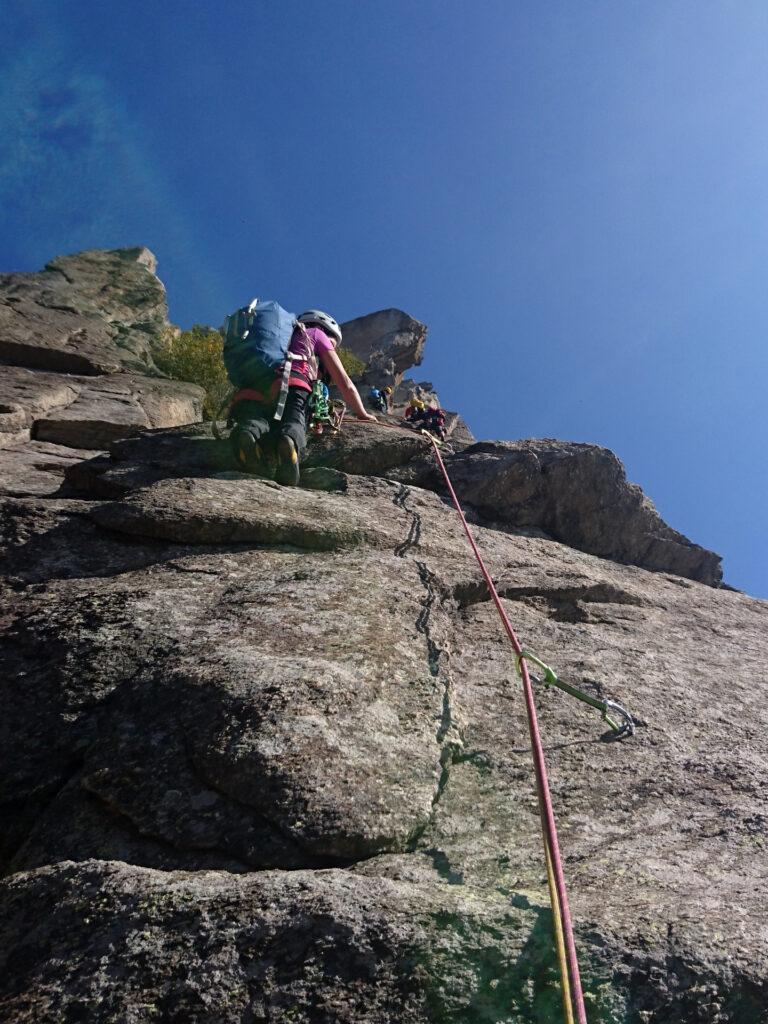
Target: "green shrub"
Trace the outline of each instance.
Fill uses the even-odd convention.
[[[192,328],[177,335],[167,331],[163,344],[154,350],[153,357],[158,368],[172,378],[195,383],[205,390],[203,409],[204,420],[213,419],[227,394],[231,390],[223,360],[223,337],[219,331],[208,326],[196,324]]]
[[[336,350],[340,360],[350,378],[354,381],[360,378],[365,370],[366,364],[353,353],[342,346],[338,346]]]

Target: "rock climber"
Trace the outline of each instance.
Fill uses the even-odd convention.
[[[441,440],[445,440],[446,436],[446,430],[445,425],[446,419],[444,410],[438,406],[430,406],[425,411],[421,420],[423,428],[429,431]]]
[[[404,416],[409,422],[414,423],[420,420],[425,415],[425,402],[414,394],[409,397],[409,403],[405,410]]]
[[[391,386],[388,385],[383,388],[382,392],[385,402],[385,410],[388,414],[392,412],[394,401],[394,394]]]
[[[341,328],[331,316],[319,310],[308,310],[298,316],[289,347],[290,352],[305,354],[309,345],[313,359],[294,360],[291,366],[288,395],[282,417],[278,422],[272,418],[281,381],[276,378],[267,397],[244,389],[234,395],[230,416],[236,422],[230,438],[235,455],[242,466],[251,473],[266,465],[275,450],[277,458],[276,482],[295,487],[300,481],[300,462],[305,453],[308,403],[314,381],[318,376],[317,363],[339,390],[344,400],[359,420],[376,421],[376,417],[366,410],[358,391],[346,372],[335,349],[342,339]]]
[[[387,411],[387,403],[385,395],[379,388],[374,386],[370,390],[368,398],[372,407],[383,413]]]

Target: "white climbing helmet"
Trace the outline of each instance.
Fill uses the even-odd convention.
[[[324,312],[317,310],[308,310],[298,315],[297,320],[301,323],[308,325],[314,324],[318,326],[335,339],[337,344],[341,344],[342,336],[341,330],[338,324],[331,316]]]

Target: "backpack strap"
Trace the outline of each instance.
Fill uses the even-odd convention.
[[[304,344],[304,353],[293,353],[288,350],[282,371],[280,389],[277,404],[273,418],[278,422],[282,419],[288,395],[292,361],[305,362],[309,364],[312,381],[317,379],[318,369],[318,361],[311,341],[308,335],[305,325],[297,320],[294,325],[300,331]]]
[[[319,361],[313,344],[303,323],[296,321],[298,327],[300,331],[304,345],[304,353],[297,357],[309,364],[311,379],[311,383],[319,377]]]
[[[301,356],[288,351],[283,367],[279,394],[278,400],[273,419],[277,421],[281,420],[284,412],[289,390],[289,382],[293,359],[300,360]]]

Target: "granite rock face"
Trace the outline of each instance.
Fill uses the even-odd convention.
[[[421,435],[353,422],[312,442],[300,490],[239,473],[228,449],[203,423],[100,439],[103,451],[54,443],[37,432],[91,386],[138,374],[70,374],[16,367],[29,375],[6,424],[0,497],[0,702],[0,1022],[10,1024],[197,1022],[315,1024],[536,1024],[562,1019],[525,713],[508,642]],[[549,662],[566,682],[625,704],[636,718],[636,735],[616,741],[595,712],[558,691],[537,689],[538,706],[591,1024],[766,1024],[768,943],[763,904],[767,878],[768,766],[763,740],[768,723],[762,671],[768,654],[768,604],[717,586],[718,560],[667,527],[605,449],[551,441],[446,445],[444,453],[484,556],[523,644]]]
[[[459,497],[474,507],[485,520],[519,528],[536,528],[571,546],[612,560],[670,572],[714,586],[722,580],[721,557],[695,544],[663,522],[653,504],[638,486],[628,482],[621,462],[612,452],[599,446],[546,439],[536,439],[511,442],[480,442],[447,457],[448,470]],[[404,467],[397,475],[405,481],[437,488],[442,480],[432,458]]]
[[[0,359],[6,363],[65,373],[96,375],[127,369],[143,372],[151,365],[151,346],[168,326],[165,289],[155,274],[157,260],[147,248],[92,250],[53,259],[40,273],[0,274]]]
[[[0,274],[0,487],[4,486],[5,472],[13,473],[12,462],[1,450],[32,439],[79,449],[101,449],[113,440],[151,429],[195,422],[201,418],[202,392],[197,385],[161,378],[152,361],[152,349],[169,326],[164,286],[155,275],[155,257],[145,248],[105,251],[97,250],[56,258],[39,273]]]
[[[226,469],[226,452],[200,426],[115,443],[112,453],[66,470],[67,497],[6,497],[0,523],[5,565],[2,834],[5,866],[0,1021],[56,1021],[77,1013],[92,1020],[221,1020],[480,1021],[556,1019],[558,996],[525,720],[508,647],[453,510],[433,491],[335,468],[342,486],[331,492],[282,488]],[[612,743],[597,715],[557,691],[538,696],[591,1019],[620,1022],[709,1020],[747,1024],[760,1022],[768,993],[762,901],[767,871],[760,838],[768,815],[768,769],[759,738],[768,724],[755,688],[766,653],[768,607],[739,594],[590,555],[541,536],[475,524],[474,530],[524,644],[550,661],[568,683],[623,701],[638,719],[635,737]],[[391,432],[360,426],[379,450]],[[359,465],[362,439],[349,439]]]
[[[641,489],[627,481],[623,467],[614,454],[598,446],[546,440],[514,442],[483,442],[445,452],[445,460],[457,493],[478,523],[544,536],[615,561],[671,573],[717,586],[722,580],[721,557],[697,545],[665,524]],[[113,444],[109,457],[72,465],[66,477],[73,490],[101,497],[120,497],[131,489],[171,477],[198,476],[239,470],[226,445],[215,442],[207,424]],[[444,483],[428,441],[416,432],[350,421],[339,434],[327,433],[311,441],[305,465],[346,474],[378,476],[444,493]]]
[[[545,909],[527,901],[516,907],[500,896],[468,904],[459,893],[432,878],[396,880],[344,871],[261,872],[242,877],[219,872],[159,872],[115,862],[91,861],[52,866],[11,879],[4,934],[20,935],[7,1005],[17,1020],[43,1020],[200,1021],[333,1021],[339,1024],[450,1019],[491,1023],[504,1006],[507,1020],[536,1019],[529,1014],[556,1010],[551,973],[543,975],[551,987],[544,1000],[533,988],[543,980],[529,951],[546,943]],[[87,900],[90,942],[86,951],[75,938],[83,926],[77,904]],[[28,928],[30,900],[50,923],[49,933]],[[96,990],[91,979],[101,976]]]
[[[7,443],[0,454],[0,495],[14,497],[50,496],[56,494],[62,488],[67,470],[76,468],[92,458],[94,452],[83,449],[73,449],[63,445],[36,441],[20,440]]]
[[[148,429],[186,424],[201,419],[202,392],[198,385],[128,373],[81,376],[48,372],[13,366],[3,366],[0,378],[0,449],[10,443],[33,439],[82,448],[101,449],[115,439],[136,435]],[[4,460],[0,451],[0,469]]]

